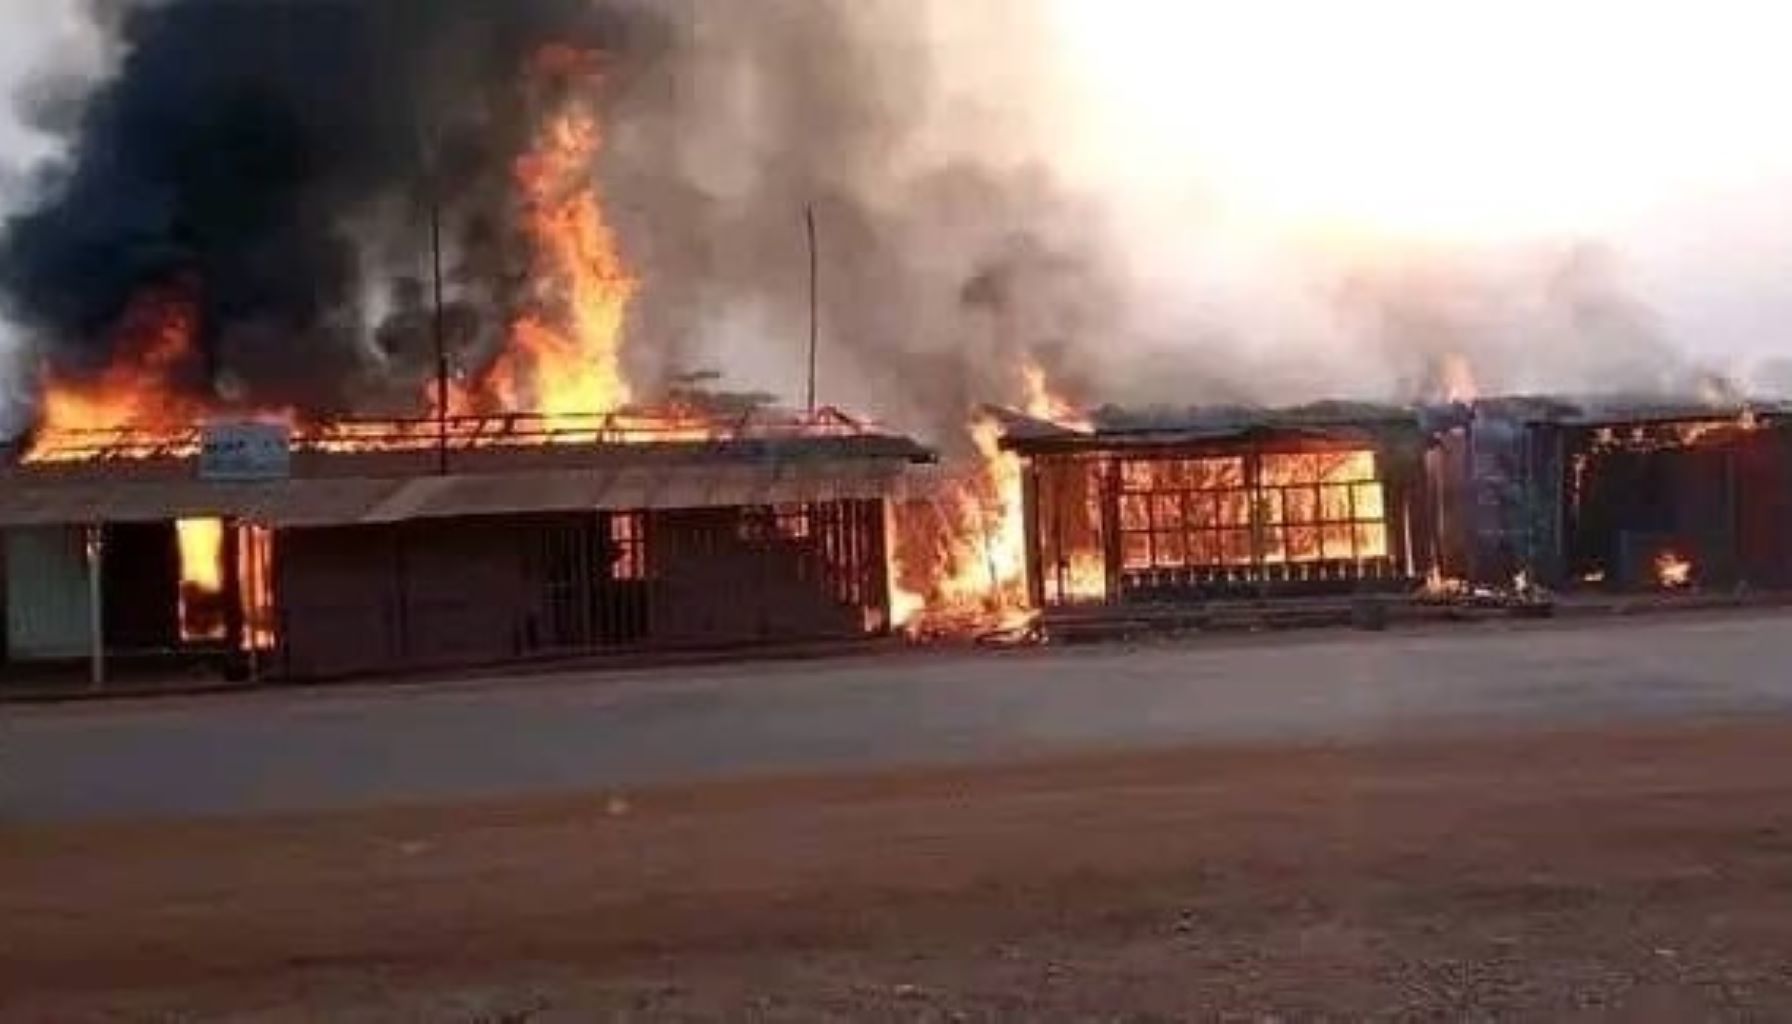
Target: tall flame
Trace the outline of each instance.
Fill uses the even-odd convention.
[[[517,160],[514,175],[522,207],[522,229],[534,252],[526,310],[512,323],[507,347],[485,377],[496,398],[509,410],[527,409],[552,418],[611,411],[628,403],[630,395],[621,364],[622,330],[627,307],[637,285],[621,258],[592,181],[593,165],[602,141],[594,114],[577,100],[548,121],[533,149]],[[567,61],[543,59],[544,66],[559,68]]]
[[[1000,449],[1001,424],[993,417],[979,412],[967,426],[977,461],[930,510],[931,536],[924,545],[904,530],[895,531],[892,546],[892,619],[897,626],[913,632],[928,628],[1016,628],[1031,619],[1027,582],[1027,544],[1024,519],[1023,466],[1018,456]],[[1081,431],[1090,425],[1069,401],[1051,388],[1043,369],[1030,359],[1018,371],[1027,415]],[[1086,564],[1079,567],[1079,587],[1087,587],[1102,574],[1099,568]]]
[[[501,351],[476,379],[451,384],[446,410],[435,410],[433,392],[425,397],[432,410],[455,416],[479,412],[535,413],[548,418],[542,435],[558,439],[593,437],[566,429],[565,419],[615,411],[631,399],[621,360],[623,322],[636,283],[623,262],[592,177],[602,138],[585,83],[596,75],[591,53],[549,46],[530,64],[528,84],[555,98],[530,148],[516,160],[513,170],[521,233],[531,253],[527,285]],[[159,285],[142,288],[119,319],[109,363],[92,377],[45,370],[35,442],[26,459],[86,458],[87,446],[53,443],[81,432],[128,428],[167,432],[172,439],[213,413],[295,421],[293,409],[244,408],[220,401],[179,374],[195,366],[202,315],[196,288]],[[373,446],[346,429],[338,441],[343,449]],[[173,454],[192,454],[188,440],[167,450]]]

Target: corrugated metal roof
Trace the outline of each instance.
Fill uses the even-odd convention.
[[[261,483],[227,483],[192,480],[103,481],[90,478],[32,480],[14,476],[0,490],[0,525],[159,521],[185,517],[226,516],[262,522],[307,522],[352,521],[401,482],[393,480],[345,478],[272,481]]]
[[[1270,407],[1232,405],[1134,409],[1105,406],[1090,414],[1096,433],[1144,433],[1159,432],[1197,436],[1226,437],[1263,429],[1323,429],[1357,427],[1402,426],[1415,425],[1418,417],[1413,407],[1364,402],[1329,400],[1294,406]]]
[[[1412,408],[1353,402],[1329,401],[1282,408],[1227,406],[1128,410],[1106,405],[1090,414],[1091,430],[1071,429],[1012,413],[998,418],[1003,423],[1002,447],[1020,452],[1039,453],[1092,449],[1154,448],[1230,442],[1270,436],[1350,437],[1399,432],[1417,433],[1420,426],[1418,412]]]
[[[707,507],[883,497],[899,487],[906,465],[886,460],[862,459],[666,466],[657,468],[634,466],[552,469],[506,473],[386,478],[330,477],[247,483],[229,483],[182,479],[116,481],[12,475],[0,489],[0,526],[69,523],[159,521],[185,517],[224,516],[283,526],[329,525],[573,510]]]

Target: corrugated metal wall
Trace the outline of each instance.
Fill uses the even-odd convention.
[[[395,531],[388,527],[358,526],[326,529],[281,530],[276,539],[275,601],[278,608],[280,661],[287,674],[299,677],[324,677],[384,671],[397,665],[402,651],[399,592],[399,565]]]
[[[1543,467],[1562,482],[1579,470],[1582,481],[1578,497],[1569,486],[1539,496],[1539,504],[1549,503],[1563,530],[1542,548],[1553,557],[1565,585],[1589,576],[1608,586],[1651,589],[1658,585],[1654,560],[1666,551],[1693,562],[1692,579],[1697,585],[1726,586],[1738,583],[1775,587],[1792,585],[1792,430],[1776,427],[1724,436],[1683,447],[1666,446],[1653,450],[1597,449],[1587,429],[1538,432],[1540,454],[1553,450],[1562,453]]]
[[[402,660],[411,667],[500,662],[521,654],[521,619],[529,604],[524,575],[524,545],[547,523],[500,519],[422,521],[398,527],[402,602]]]
[[[444,666],[498,663],[522,655],[643,647],[717,646],[767,641],[863,635],[888,621],[882,503],[875,501],[842,501],[787,507],[657,511],[625,517],[600,512],[420,521],[393,525],[287,529],[277,539],[276,599],[280,620],[281,665],[294,677],[324,677]]]
[[[9,658],[21,660],[81,657],[89,651],[90,606],[82,530],[72,527],[9,528],[5,534],[7,645]]]
[[[657,512],[650,517],[648,559],[651,582],[650,642],[671,646],[748,643],[764,640],[853,636],[866,631],[865,607],[882,608],[887,585],[867,586],[855,570],[875,565],[871,577],[882,580],[882,512],[876,502],[840,503],[846,514],[826,521],[820,516],[803,519],[805,536],[786,536],[769,520],[761,526],[736,508]]]
[[[1792,587],[1792,430],[1776,429],[1755,433],[1745,440],[1738,454],[1739,471],[1744,484],[1746,501],[1742,501],[1739,518],[1740,544],[1744,578],[1755,586]]]

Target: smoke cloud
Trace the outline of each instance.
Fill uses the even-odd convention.
[[[405,360],[403,317],[377,336],[369,329],[379,310],[417,299],[404,280],[428,264],[428,205],[440,201],[465,294],[499,300],[510,167],[530,128],[530,93],[520,85],[526,61],[549,42],[651,59],[656,28],[644,11],[595,8],[578,0],[493,4],[475,0],[413,0],[259,4],[217,0],[96,4],[89,12],[112,36],[119,56],[111,76],[77,99],[71,83],[39,79],[20,94],[28,124],[65,142],[59,158],[36,173],[39,194],[8,222],[0,249],[0,283],[8,316],[54,367],[72,373],[103,364],[127,304],[146,286],[188,291],[201,310],[206,371],[197,378],[240,397],[322,411],[346,408],[388,355]],[[494,309],[466,308],[467,331],[489,330]]]
[[[475,363],[500,336],[524,261],[511,234],[509,174],[542,98],[521,85],[530,57],[551,43],[600,51],[604,146],[595,171],[626,260],[642,280],[626,329],[628,370],[648,396],[698,371],[720,370],[727,385],[801,399],[808,311],[804,209],[818,222],[821,398],[949,443],[976,403],[1018,401],[1026,362],[1087,403],[1288,402],[1327,394],[1404,399],[1435,392],[1448,359],[1466,357],[1483,390],[1685,389],[1701,370],[1676,350],[1662,316],[1634,295],[1623,255],[1583,240],[1480,248],[1250,231],[1197,188],[1166,195],[1079,153],[1094,140],[1063,69],[1069,57],[1044,5],[1018,0],[760,0],[750,3],[629,0],[327,0],[252,4],[225,0],[116,0],[86,9],[112,45],[98,82],[35,80],[15,95],[30,126],[62,143],[57,156],[11,188],[17,211],[0,242],[0,291],[7,320],[36,353],[67,373],[103,363],[128,300],[142,286],[191,281],[203,311],[207,387],[325,413],[407,402],[428,365],[427,210],[437,200],[447,232],[451,336],[458,362]]]

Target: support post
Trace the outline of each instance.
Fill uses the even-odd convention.
[[[90,686],[96,690],[103,688],[105,679],[104,623],[102,573],[103,549],[103,530],[99,523],[85,525],[85,549],[88,571],[90,667]]]
[[[1106,604],[1120,603],[1123,597],[1124,560],[1123,541],[1120,514],[1120,498],[1122,475],[1122,459],[1115,455],[1101,464],[1100,498],[1103,523],[1103,541],[1106,584]]]
[[[1041,472],[1037,459],[1029,456],[1022,470],[1022,512],[1024,581],[1028,605],[1036,611],[1045,607],[1045,564],[1042,555],[1043,540],[1041,528],[1040,487]],[[1060,550],[1054,567],[1058,594],[1062,595],[1063,574],[1061,569],[1062,555]],[[1055,488],[1052,497],[1056,501]]]

